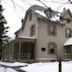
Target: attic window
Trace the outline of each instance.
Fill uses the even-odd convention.
[[[32,13],[30,11],[29,16],[29,22],[32,18]]]
[[[36,35],[35,34],[35,25],[32,25],[30,29],[30,36]]]

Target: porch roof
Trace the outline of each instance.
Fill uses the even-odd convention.
[[[36,40],[36,38],[34,37],[28,37],[20,36],[20,37],[15,39],[14,42],[22,41],[27,42],[35,42]]]
[[[72,45],[72,37],[68,39],[64,44],[64,46],[71,45]]]

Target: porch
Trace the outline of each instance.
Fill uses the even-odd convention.
[[[67,59],[71,60],[72,58],[72,38],[69,38],[64,44],[64,59],[66,59],[69,60]]]
[[[25,61],[23,62],[33,60],[35,59],[35,47],[36,39],[32,38],[25,38],[19,37],[21,38],[18,38],[13,41],[8,45],[11,45],[4,50],[8,49],[6,50],[10,51],[11,48],[12,52],[12,56],[11,54],[12,57],[9,56],[7,57],[9,61],[21,61],[21,62]],[[11,52],[8,52],[7,55],[9,54],[10,55],[9,53]]]

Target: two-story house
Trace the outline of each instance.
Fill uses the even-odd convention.
[[[72,23],[71,18],[72,20],[72,15],[69,9],[67,10],[63,9],[65,10],[60,14],[60,17],[58,17],[58,15],[55,16],[52,12],[52,15],[49,15],[49,17],[45,14],[45,11],[48,9],[40,6],[34,5],[35,6],[31,6],[26,12],[25,17],[26,18],[22,19],[22,27],[14,34],[16,35],[16,39],[9,43],[10,44],[5,45],[5,46],[2,51],[2,58],[5,59],[9,60],[10,61],[16,61],[14,60],[21,61],[33,61],[31,60],[38,61],[54,61],[59,59],[57,58],[68,59],[66,58],[71,59],[72,57],[72,48],[71,43],[72,45],[71,41],[72,42],[70,37],[72,37]],[[52,10],[55,14],[58,14],[58,12],[57,12],[53,10]],[[49,18],[50,16],[52,18]]]

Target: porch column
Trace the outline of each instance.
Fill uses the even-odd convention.
[[[19,41],[19,59],[20,61],[21,49],[21,41]]]
[[[12,43],[12,58],[13,60],[14,48],[14,43]]]
[[[14,43],[12,43],[12,60],[13,58],[14,54],[13,56],[14,52]]]
[[[30,59],[31,54],[30,50],[31,50],[30,42],[28,42],[28,49],[27,54],[28,52],[27,56],[28,54],[27,58]]]

